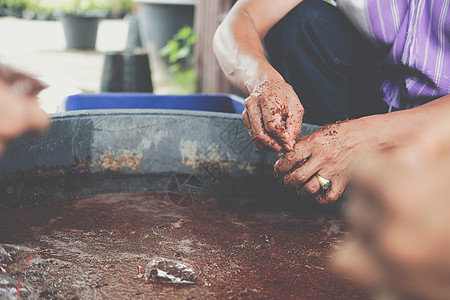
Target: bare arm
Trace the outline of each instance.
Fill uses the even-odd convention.
[[[271,28],[303,0],[240,0],[235,5],[218,29],[214,38],[214,50],[221,66],[229,80],[243,91],[251,94],[246,100],[246,108],[243,114],[244,123],[258,148],[275,151],[292,150],[296,140],[300,134],[304,110],[297,96],[290,85],[285,82],[283,78],[269,63],[265,56],[262,40]]]
[[[347,185],[349,178],[349,172],[351,164],[362,155],[397,148],[406,144],[414,138],[420,130],[435,120],[447,120],[450,113],[450,94],[418,107],[386,114],[373,115],[336,124],[328,125],[297,142],[294,151],[285,154],[275,165],[276,173],[285,175],[284,180],[285,185],[297,188],[301,195],[313,195],[319,202],[324,203],[337,200]],[[314,175],[318,173],[331,181],[331,187],[326,193],[322,193],[318,182]],[[439,151],[429,148],[429,152]],[[301,163],[304,159],[308,159],[305,163]],[[430,132],[430,137],[435,133]]]
[[[283,80],[282,76],[270,65],[265,56],[262,41],[269,30],[291,10],[303,0],[239,0],[219,27],[214,38],[214,50],[220,64],[228,79],[243,91],[250,93],[260,84],[266,80]]]

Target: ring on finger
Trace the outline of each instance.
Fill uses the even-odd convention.
[[[331,186],[331,181],[317,174],[316,173],[316,177],[319,182],[320,185],[323,192],[327,191]]]

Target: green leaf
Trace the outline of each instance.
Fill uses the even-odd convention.
[[[160,51],[159,54],[164,57],[164,56],[168,56],[178,51],[179,46],[178,42],[174,40],[170,40]]]
[[[185,40],[189,38],[193,33],[193,32],[192,28],[188,26],[184,26],[184,27],[180,29],[176,36],[178,39]]]
[[[172,64],[177,62],[178,60],[178,52],[174,52],[176,53],[171,53],[169,56],[169,62]]]
[[[183,59],[187,57],[189,55],[191,48],[187,46],[186,46],[182,48],[178,51],[178,59]]]
[[[168,69],[171,74],[175,74],[179,72],[180,72],[181,68],[182,67],[178,64],[174,64],[170,66],[169,67]]]
[[[198,35],[194,33],[194,34],[190,36],[187,40],[187,44],[192,45],[193,45],[197,42],[198,38]]]

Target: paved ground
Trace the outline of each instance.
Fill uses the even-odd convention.
[[[54,112],[58,103],[62,101],[65,95],[80,90],[87,92],[95,92],[99,91],[105,52],[123,50],[126,44],[129,23],[125,20],[103,20],[100,24],[98,35],[96,51],[80,51],[66,50],[62,23],[58,21],[32,21],[8,17],[0,18],[0,62],[7,64],[41,77],[52,86],[43,96],[42,105],[48,112]],[[153,69],[153,79],[155,87],[155,92],[164,93],[170,93],[164,85],[158,70]]]

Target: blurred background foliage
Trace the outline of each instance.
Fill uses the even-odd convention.
[[[174,80],[174,83],[182,88],[185,93],[194,93],[196,90],[196,73],[194,67],[195,62],[194,51],[194,46],[198,39],[197,35],[191,26],[185,26],[180,29],[166,45],[160,50],[159,55],[167,58],[169,65],[168,69]]]
[[[124,14],[130,12],[133,6],[133,0],[0,0],[0,8],[12,11],[17,14],[23,12],[32,12],[39,13],[43,12],[50,13],[61,12],[78,13],[91,10],[104,11],[113,14]]]

